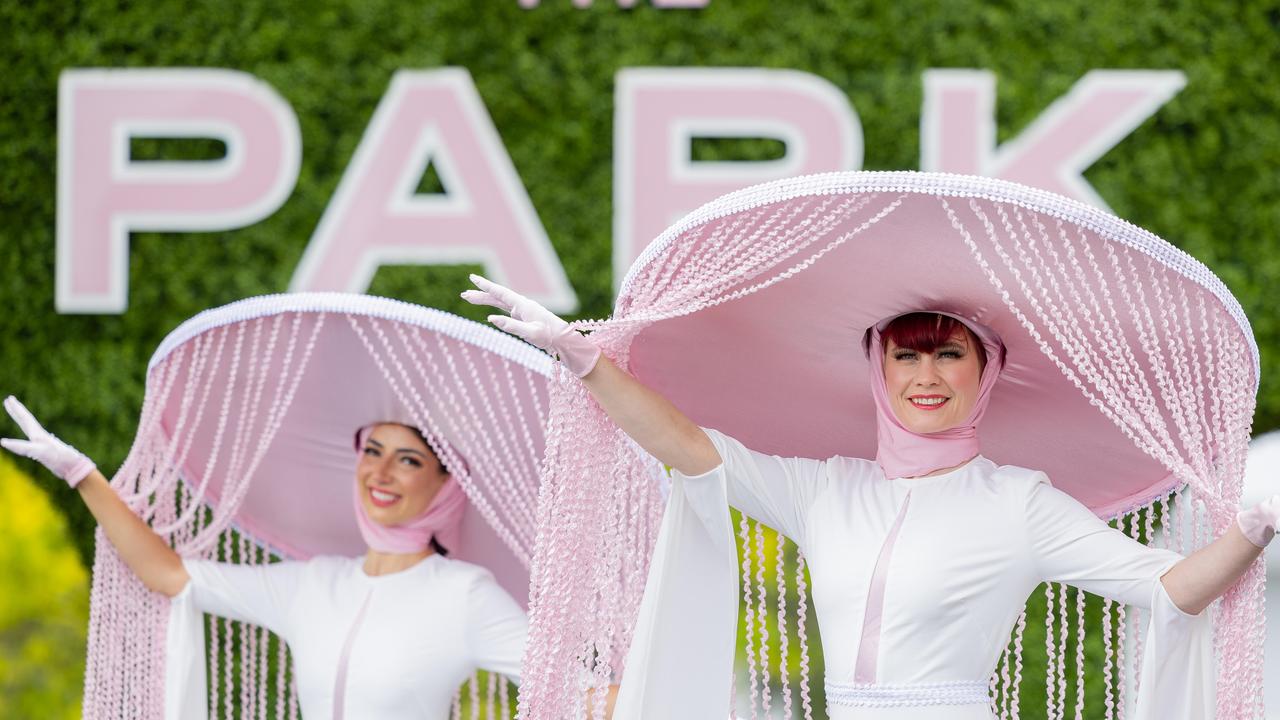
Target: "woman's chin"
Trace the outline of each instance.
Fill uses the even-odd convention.
[[[911,432],[923,435],[939,433],[956,427],[957,423],[944,421],[932,418],[929,418],[918,421],[909,423],[904,423]]]
[[[374,523],[381,526],[390,527],[401,524],[402,520],[399,508],[395,506],[389,507],[380,507],[366,500],[364,506],[366,516]]]

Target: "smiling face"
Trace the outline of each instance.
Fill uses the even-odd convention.
[[[443,466],[429,448],[414,431],[403,425],[385,423],[374,426],[367,437],[356,468],[356,478],[360,491],[360,500],[369,518],[380,525],[393,526],[404,524],[421,516],[449,477]]]
[[[890,337],[885,337],[883,366],[888,398],[895,415],[905,428],[913,432],[923,434],[940,432],[962,424],[968,417],[977,400],[983,364],[977,340],[968,329],[958,324],[951,333],[930,352],[900,346]]]

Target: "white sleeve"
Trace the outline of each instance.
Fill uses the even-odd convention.
[[[721,457],[721,464],[708,472],[695,476],[685,476],[677,472],[686,482],[686,487],[718,481],[723,482],[729,504],[749,516],[766,524],[800,544],[804,544],[808,510],[826,478],[826,461],[801,458],[786,458],[752,451],[735,439],[715,430],[703,428]]]
[[[737,623],[738,595],[737,555],[725,486],[724,464],[711,472],[691,478],[674,472],[669,502],[665,508],[628,654],[613,720],[687,719],[730,717],[729,693],[723,692],[731,683]]]
[[[729,716],[729,694],[723,691],[731,682],[737,622],[738,598],[737,554],[728,506],[733,506],[804,545],[808,510],[826,481],[826,462],[755,453],[723,433],[703,428],[721,457],[721,464],[707,473],[690,477],[674,471],[671,492],[654,550],[613,718],[617,720],[648,720],[652,718],[721,718]]]
[[[187,585],[171,599],[166,637],[165,688],[164,720],[195,720],[203,717],[208,704],[207,697],[203,612],[260,625],[283,637],[287,637],[285,624],[304,564],[294,562],[249,566],[183,558],[183,564],[189,576]]]
[[[1151,608],[1160,577],[1183,557],[1177,553],[1166,549],[1150,547],[1109,526],[1074,498],[1051,486],[1043,473],[1037,473],[1039,481],[1030,489],[1025,515],[1030,544],[1041,578],[1046,581],[1063,582],[1111,599],[1146,609]]]
[[[497,583],[488,571],[478,573],[468,588],[466,633],[469,652],[476,666],[487,671],[497,672],[518,682],[528,631],[527,616],[516,601]]]
[[[207,669],[205,661],[204,614],[193,604],[191,586],[189,581],[185,588],[170,600],[166,637],[164,670],[165,680],[164,720],[207,720]]]
[[[202,612],[259,625],[287,639],[290,611],[306,564],[299,562],[285,562],[260,565],[245,565],[188,559],[182,561],[191,579],[180,595],[190,594],[190,602]]]
[[[1202,612],[1198,615],[1188,615],[1173,603],[1161,583],[1156,582],[1151,602],[1152,614],[1148,627],[1135,706],[1134,720],[1202,720],[1215,717],[1217,671],[1214,653],[1213,628],[1210,613]]]
[[[1152,611],[1147,630],[1135,707],[1135,720],[1201,720],[1214,716],[1216,672],[1214,661],[1212,620],[1208,612],[1190,616],[1173,603],[1159,578],[1181,559],[1181,555],[1170,550],[1148,547],[1106,524],[1075,499],[1050,486],[1042,472],[1040,480],[1032,489],[1027,508],[1028,532],[1043,580],[1066,582],[1084,590]]]

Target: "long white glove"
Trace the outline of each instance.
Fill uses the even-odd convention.
[[[478,289],[464,291],[460,296],[471,304],[492,306],[508,313],[510,317],[503,315],[492,315],[487,318],[498,328],[519,337],[557,357],[575,375],[582,378],[594,368],[602,352],[589,338],[571,328],[568,323],[536,302],[478,275],[469,276]]]
[[[1241,531],[1250,542],[1259,547],[1266,547],[1276,534],[1277,527],[1280,523],[1280,495],[1276,495],[1248,509],[1239,512],[1236,519]]]
[[[33,459],[64,480],[73,488],[96,468],[95,464],[87,457],[44,429],[29,411],[14,396],[8,396],[4,401],[4,407],[26,435],[28,440],[0,438],[0,445],[14,453]]]

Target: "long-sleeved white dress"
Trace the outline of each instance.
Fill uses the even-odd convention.
[[[517,677],[527,634],[527,616],[485,568],[434,554],[402,572],[372,577],[362,571],[363,558],[319,557],[306,561],[254,566],[184,560],[191,581],[171,602],[167,655],[166,718],[204,717],[207,710],[202,612],[262,626],[284,639],[291,648],[302,716],[309,718],[377,718],[389,720],[445,720],[455,691],[475,667]]]
[[[1137,718],[1212,718],[1213,696],[1212,635],[1207,616],[1187,616],[1172,603],[1158,578],[1181,558],[1175,553],[1142,545],[1105,524],[1076,500],[1052,487],[1043,473],[996,464],[980,456],[952,472],[919,479],[887,479],[874,461],[837,457],[824,461],[763,455],[714,430],[706,430],[723,460],[719,467],[695,478],[676,474],[623,682],[616,719],[725,717],[737,611],[736,555],[727,504],[791,537],[804,552],[812,578],[813,601],[821,633],[829,713],[832,720],[991,720],[988,682],[1028,596],[1042,581],[1064,582],[1125,603],[1153,610],[1152,628],[1146,643]]]

